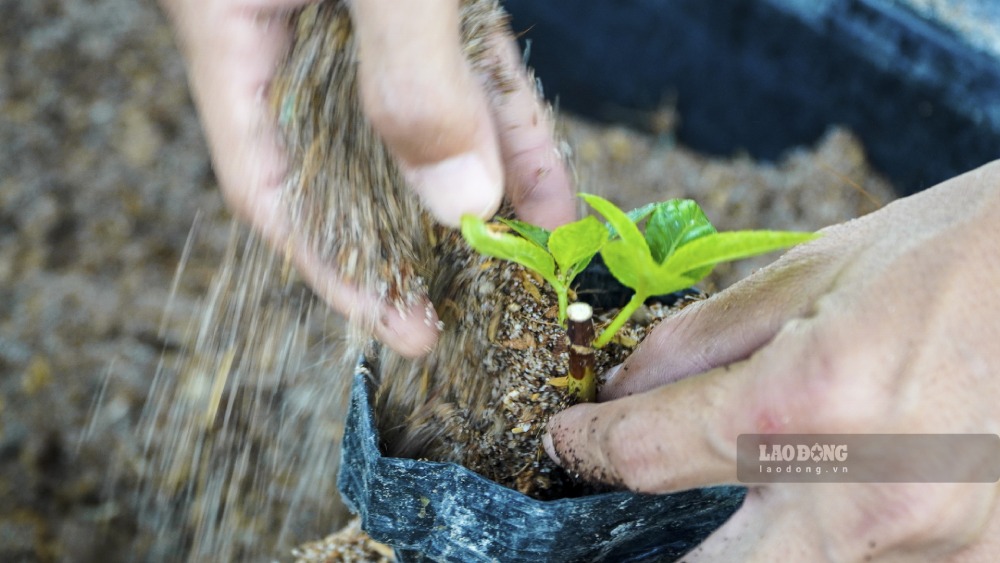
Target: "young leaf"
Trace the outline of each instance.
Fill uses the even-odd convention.
[[[523,237],[541,246],[543,249],[548,248],[548,241],[551,234],[547,229],[514,219],[497,218],[498,220],[508,226]]]
[[[632,210],[625,213],[632,221],[632,222],[637,224],[649,216],[656,208],[660,204],[653,202]]]
[[[561,274],[569,281],[576,272],[582,269],[577,267],[582,262],[585,266],[601,248],[608,239],[608,231],[601,222],[591,215],[578,221],[560,226],[554,230],[548,240],[548,249],[558,265]]]
[[[644,262],[622,240],[610,241],[602,250],[601,253],[607,267],[619,282],[635,291],[638,296],[643,300],[653,295],[667,294],[690,287],[698,281],[680,272],[665,270],[664,265],[652,263],[651,261]]]
[[[462,219],[461,230],[464,238],[474,249],[483,254],[515,262],[537,272],[548,281],[555,280],[555,263],[548,251],[533,242],[511,234],[497,232],[489,229],[483,220],[473,215],[464,215]]]
[[[667,295],[685,289],[689,288],[700,281],[687,276],[671,272],[663,273],[655,270],[647,273],[644,287],[645,291],[641,295],[645,298],[658,295]]]
[[[601,250],[601,254],[608,269],[619,282],[639,293],[643,293],[647,284],[646,273],[657,266],[649,257],[637,253],[624,239],[617,239],[607,243]]]
[[[633,223],[637,224],[648,217],[656,208],[658,204],[656,203],[650,203],[632,210],[626,213],[626,215]],[[609,237],[612,238],[616,237],[618,233],[617,229],[610,224],[606,225],[609,232]]]
[[[819,234],[810,233],[775,231],[736,231],[711,234],[695,240],[677,249],[674,253],[660,268],[663,272],[677,272],[687,275],[700,269],[713,266],[719,263],[737,260],[782,249],[815,239]]]
[[[663,202],[657,205],[646,227],[645,237],[654,259],[657,263],[661,263],[669,257],[678,248],[687,243],[696,239],[717,232],[697,203],[689,199],[675,199]]]
[[[655,209],[658,204],[656,203],[649,203],[640,207],[624,213],[633,223],[638,225],[641,221],[647,218]],[[609,232],[609,238],[614,238],[618,235],[618,231],[612,224],[608,223],[606,227]],[[582,197],[586,194],[578,194]]]
[[[633,220],[624,212],[608,200],[591,194],[579,194],[586,202],[606,219],[615,232],[626,244],[637,252],[644,252],[648,255],[649,249],[641,232]]]

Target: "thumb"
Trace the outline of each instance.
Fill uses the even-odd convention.
[[[793,249],[776,262],[714,296],[688,306],[676,315],[663,321],[622,364],[613,368],[600,392],[599,400],[604,401],[644,392],[654,388],[745,359],[772,340],[781,327],[790,320],[810,316],[818,298],[829,290],[841,270],[841,261],[833,259],[824,248],[832,237],[828,235],[819,241]]]
[[[453,0],[433,0],[422,2],[395,2],[391,0],[364,0],[350,3],[359,51],[359,86],[366,115],[400,163],[407,179],[430,211],[444,224],[456,227],[465,212],[488,218],[496,211],[503,195],[504,175],[496,133],[486,96],[463,52],[460,35],[459,5]]]

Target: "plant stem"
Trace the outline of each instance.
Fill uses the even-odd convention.
[[[624,325],[632,315],[645,301],[648,296],[636,292],[625,306],[604,330],[593,344],[594,348],[601,348],[609,343],[615,335]]]
[[[582,402],[593,402],[596,398],[595,355],[595,351],[592,345],[594,337],[593,310],[587,303],[575,302],[567,308],[568,323],[567,332],[570,340],[569,355],[569,367],[568,390]]]
[[[558,303],[558,321],[561,326],[565,326],[568,303],[568,286],[556,277],[544,276],[543,277],[557,295]]]
[[[558,304],[559,310],[558,321],[560,325],[564,325],[567,319],[568,301],[568,293],[566,287],[561,285],[559,286],[554,286],[558,299]]]

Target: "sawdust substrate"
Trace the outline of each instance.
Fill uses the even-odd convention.
[[[541,278],[516,265],[509,265],[504,272],[504,283],[496,290],[497,304],[489,321],[488,335],[492,346],[486,362],[488,376],[497,380],[492,405],[478,414],[479,420],[471,420],[469,426],[481,430],[473,433],[471,443],[453,445],[470,452],[463,462],[468,468],[498,483],[538,499],[547,500],[577,496],[605,490],[602,486],[581,481],[552,462],[542,449],[541,442],[548,419],[576,402],[567,390],[569,343],[565,330],[557,321],[557,298]],[[595,351],[595,363],[599,389],[603,382],[601,374],[623,361],[659,322],[691,303],[704,298],[704,294],[684,296],[668,307],[660,303],[651,303],[637,311],[609,345]],[[618,311],[595,311],[595,333],[599,334]]]
[[[295,563],[394,563],[396,559],[394,550],[385,544],[376,541],[361,529],[360,517],[353,517],[344,528],[320,540],[304,544],[294,549],[292,553],[295,558]]]

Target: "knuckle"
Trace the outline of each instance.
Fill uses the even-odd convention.
[[[621,411],[607,426],[601,437],[599,446],[604,455],[607,472],[603,479],[610,483],[622,486],[634,491],[650,492],[661,484],[653,468],[661,467],[654,455],[660,448],[651,440],[655,440],[649,432],[636,427],[640,417],[632,417]]]
[[[799,371],[791,380],[790,387],[780,391],[781,410],[805,432],[844,433],[869,432],[887,415],[888,398],[876,375],[869,366],[879,366],[878,362],[870,362],[865,350],[848,349],[837,344],[841,339],[830,338],[826,335],[817,335],[792,369]],[[809,321],[791,321],[782,331],[796,331],[798,325]]]
[[[875,402],[868,393],[870,386],[866,383],[845,381],[843,374],[836,371],[836,367],[826,367],[809,373],[804,379],[796,405],[798,411],[796,419],[807,421],[811,431],[829,433],[852,433],[870,431],[877,415],[876,411],[872,406]]]
[[[600,439],[599,446],[604,455],[608,474],[603,479],[613,484],[620,485],[633,489],[637,484],[637,476],[632,457],[627,449],[620,447],[624,443],[628,443],[630,438],[625,430],[624,415],[617,415],[615,419],[607,426]]]

